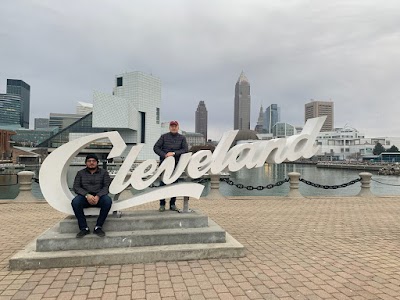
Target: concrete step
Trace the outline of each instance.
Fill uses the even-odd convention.
[[[145,210],[143,211],[137,211],[127,212],[123,211],[120,217],[116,214],[110,214],[107,219],[103,227],[105,232],[120,231],[126,231],[147,230],[162,229],[185,228],[199,228],[208,226],[208,216],[198,212],[186,213],[180,213],[172,211],[168,211],[162,212]],[[79,230],[77,221],[75,216],[69,216],[60,222],[60,233],[77,233]],[[96,224],[97,216],[88,216],[87,221],[89,227],[92,231]]]
[[[59,224],[50,229],[37,239],[36,244],[36,251],[40,252],[70,250],[86,250],[112,248],[124,248],[163,245],[210,243],[224,243],[226,235],[224,230],[214,222],[209,222],[210,227],[194,228],[164,229],[132,231],[106,232],[106,237],[100,238],[94,234],[90,234],[80,239],[75,238],[76,233],[59,233]]]
[[[140,247],[125,248],[107,249],[79,250],[44,252],[35,252],[35,241],[12,257],[9,262],[11,270],[22,270],[48,268],[57,268],[87,266],[112,265],[116,264],[120,265],[124,264],[143,263],[147,263],[161,261],[174,261],[204,259],[211,259],[243,257],[245,254],[245,249],[240,243],[227,233],[225,243],[188,244]]]

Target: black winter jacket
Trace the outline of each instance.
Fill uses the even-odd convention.
[[[188,147],[187,142],[185,136],[178,133],[174,134],[170,132],[163,134],[155,144],[153,149],[156,154],[160,156],[160,163],[165,159],[165,155],[169,152],[175,152],[175,164],[177,164],[181,155],[188,152]]]

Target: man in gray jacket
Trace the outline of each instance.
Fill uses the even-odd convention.
[[[165,158],[172,156],[175,158],[175,167],[178,163],[179,159],[181,155],[188,152],[188,147],[187,142],[185,136],[178,133],[179,129],[179,123],[176,121],[170,121],[169,128],[170,132],[162,135],[156,143],[153,148],[155,153],[160,156],[160,165]],[[172,197],[170,201],[170,210],[176,211],[177,209],[175,203],[177,197]],[[165,209],[165,198],[160,201],[160,206],[159,211],[164,213]],[[161,181],[160,186],[165,186],[164,182]]]
[[[80,231],[76,236],[77,238],[81,238],[90,233],[90,229],[88,227],[84,213],[84,208],[93,207],[100,207],[100,213],[94,231],[95,234],[101,237],[105,237],[105,232],[101,229],[107,217],[112,205],[112,201],[108,194],[111,181],[110,177],[107,171],[98,167],[98,157],[94,154],[88,154],[85,160],[86,168],[81,170],[77,173],[74,181],[73,188],[77,196],[73,199],[71,204],[76,217],[77,218]]]

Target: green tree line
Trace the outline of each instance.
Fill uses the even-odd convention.
[[[393,145],[388,149],[386,150],[381,143],[378,142],[375,146],[373,150],[373,154],[375,155],[379,155],[384,152],[400,152],[400,150],[394,145]]]

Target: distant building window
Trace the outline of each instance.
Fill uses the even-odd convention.
[[[156,108],[156,124],[160,124],[160,108]]]
[[[117,87],[123,86],[123,77],[118,77],[117,80]]]

